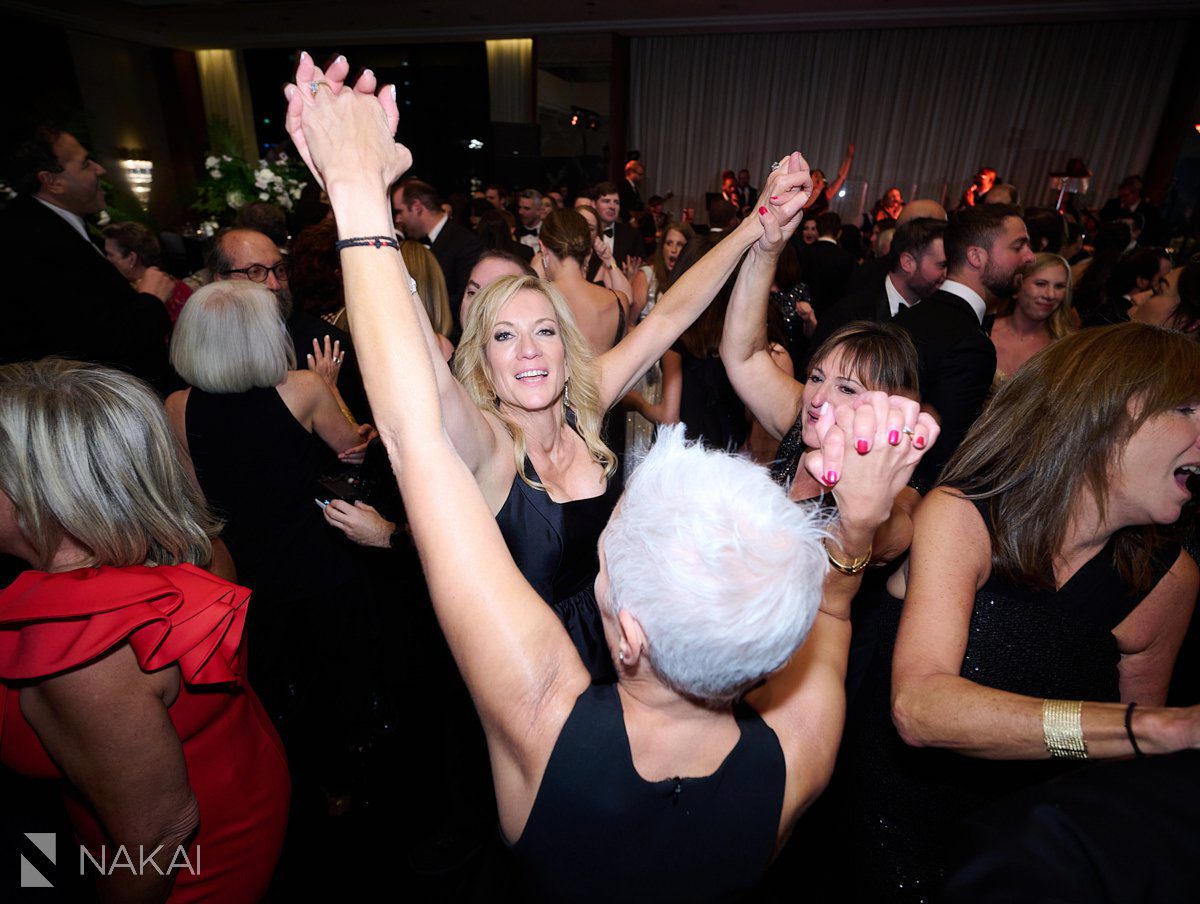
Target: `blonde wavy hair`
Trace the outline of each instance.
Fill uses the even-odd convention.
[[[1062,302],[1047,321],[1047,328],[1053,340],[1061,339],[1073,331],[1072,322],[1072,304],[1073,282],[1071,266],[1066,259],[1057,254],[1049,252],[1038,252],[1033,261],[1018,271],[1023,280],[1030,278],[1042,270],[1054,267],[1060,267],[1066,272],[1066,291]],[[1017,304],[1016,295],[1003,302],[997,313],[998,318],[1011,316]]]
[[[505,424],[513,438],[517,474],[533,488],[544,489],[543,485],[526,477],[527,447],[523,431],[502,409],[487,370],[487,349],[494,326],[504,305],[522,291],[533,291],[544,297],[553,309],[564,348],[564,359],[569,379],[570,409],[575,419],[575,428],[584,440],[592,459],[603,466],[606,478],[611,477],[617,466],[616,456],[602,441],[600,434],[605,414],[600,402],[598,371],[588,342],[576,324],[567,302],[560,292],[549,283],[535,277],[507,276],[492,282],[477,295],[470,305],[454,360],[455,374],[475,403],[482,409],[493,413]]]
[[[443,336],[448,337],[452,334],[454,325],[449,300],[447,286],[443,272],[432,252],[420,242],[408,240],[401,243],[401,253],[409,274],[417,284],[417,291],[424,305],[434,331]]]

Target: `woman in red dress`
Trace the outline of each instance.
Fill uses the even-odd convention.
[[[91,851],[91,863],[113,864],[123,849],[136,869],[114,868],[101,880],[105,900],[251,902],[264,896],[283,843],[290,786],[282,746],[257,698],[245,682],[244,624],[249,592],[200,568],[212,559],[212,538],[219,527],[183,469],[160,402],[144,383],[120,372],[73,362],[51,360],[0,367],[0,550],[26,560],[33,567],[0,593],[0,763],[25,776],[64,779],[67,810],[80,842]]]

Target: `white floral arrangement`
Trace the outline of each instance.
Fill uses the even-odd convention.
[[[191,206],[206,217],[206,221],[225,222],[232,220],[235,213],[246,204],[257,200],[277,204],[286,211],[292,210],[307,184],[304,179],[305,169],[283,151],[260,160],[253,166],[242,158],[227,153],[221,154],[210,153],[205,160],[205,168],[209,178],[197,186],[197,201]]]

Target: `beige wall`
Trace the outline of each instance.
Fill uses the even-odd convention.
[[[180,217],[186,198],[180,197],[172,168],[163,114],[163,99],[160,92],[151,47],[95,35],[70,31],[68,36],[85,116],[91,132],[92,153],[108,171],[107,178],[123,192],[131,193],[118,159],[118,148],[141,148],[149,151],[154,165],[154,178],[149,211],[163,228],[173,225]]]

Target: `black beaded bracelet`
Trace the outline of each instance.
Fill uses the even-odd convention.
[[[399,250],[399,241],[393,236],[380,235],[376,236],[354,237],[336,241],[335,249],[339,251],[351,247],[372,247],[376,248],[387,247]]]
[[[1145,756],[1139,746],[1132,728],[1132,718],[1134,710],[1137,706],[1137,702],[1131,702],[1128,706],[1126,710],[1124,722],[1127,735],[1135,756],[1140,757]]]

